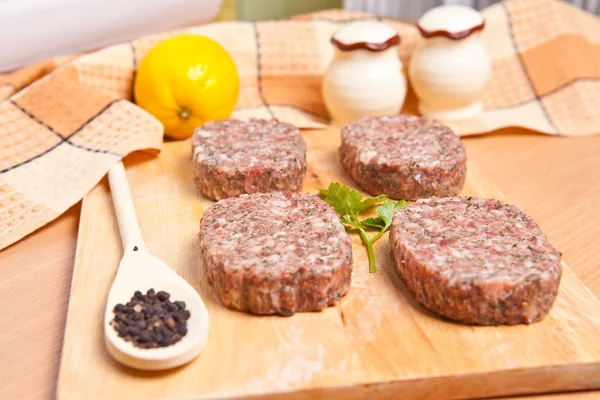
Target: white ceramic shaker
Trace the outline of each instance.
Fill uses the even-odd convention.
[[[409,71],[410,82],[419,100],[419,112],[423,115],[441,120],[455,120],[473,117],[483,109],[483,94],[491,74],[491,64],[489,56],[481,38],[481,31],[485,25],[482,15],[474,9],[459,5],[447,5],[434,8],[426,12],[418,21],[418,27],[424,39],[414,52],[410,60]]]
[[[336,32],[331,39],[334,49],[334,57],[323,78],[322,96],[335,125],[344,125],[360,117],[371,116],[393,115],[399,113],[405,100],[407,83],[401,62],[396,51],[401,39],[394,29],[378,21],[370,20],[350,22]]]

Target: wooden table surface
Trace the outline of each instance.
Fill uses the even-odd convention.
[[[511,202],[517,204],[535,219],[558,250],[563,252],[564,259],[596,296],[600,296],[600,254],[598,243],[600,235],[600,136],[587,138],[559,138],[533,134],[522,130],[510,129],[495,134],[463,138],[468,154],[495,183]],[[0,399],[39,399],[54,398],[75,251],[80,206],[76,205],[57,220],[0,253]],[[533,397],[536,400],[545,399],[600,398],[600,392]]]

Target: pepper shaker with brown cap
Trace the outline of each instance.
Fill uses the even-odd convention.
[[[455,120],[473,117],[483,109],[483,93],[491,75],[491,64],[489,56],[480,36],[485,24],[483,17],[478,11],[469,7],[458,5],[445,5],[428,10],[418,21],[417,27],[424,39],[412,55],[409,67],[409,76],[410,82],[419,100],[419,112],[424,115],[441,120]]]
[[[401,62],[397,53],[397,47],[400,43],[400,37],[394,29],[378,21],[372,20],[362,20],[346,24],[330,38],[334,48],[334,57],[325,74],[323,81],[322,93],[325,104],[335,124],[344,125],[360,117],[373,116],[394,115],[400,112],[406,96],[406,80]]]

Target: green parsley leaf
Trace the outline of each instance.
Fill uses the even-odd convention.
[[[362,225],[369,228],[373,228],[386,231],[391,225],[394,212],[410,202],[403,200],[396,202],[389,200],[380,206],[375,209],[379,217],[364,219],[366,220],[360,221]]]
[[[369,218],[362,221],[361,222],[362,225],[366,227],[373,228],[380,230],[384,228],[385,228],[385,222],[382,218],[378,217],[373,217],[375,218]]]
[[[352,190],[336,182],[330,184],[328,189],[320,189],[319,191],[322,198],[333,207],[336,212],[340,215],[355,215],[357,209],[361,203],[362,197],[361,193],[355,190]]]
[[[395,211],[405,206],[409,202],[402,200],[396,202],[389,200],[382,205],[376,208],[377,215],[382,219],[384,223],[384,227],[387,228],[391,225],[393,216]]]
[[[373,198],[369,198],[361,202],[358,207],[358,213],[362,212],[388,199],[389,198],[385,195],[379,195]]]
[[[341,215],[356,216],[360,213],[380,203],[388,197],[384,195],[380,195],[374,198],[370,198],[363,201],[362,199],[362,195],[359,191],[343,186],[336,182],[329,184],[328,189],[320,189],[319,192],[322,198],[333,207],[336,212]]]
[[[376,272],[375,257],[374,255],[373,244],[390,228],[394,211],[409,203],[403,200],[396,202],[389,200],[386,195],[380,195],[373,198],[362,200],[362,195],[359,191],[343,186],[336,182],[330,184],[327,189],[319,189],[319,194],[340,216],[342,223],[347,226],[355,228],[358,232],[367,250],[369,262],[369,271],[372,273]],[[383,204],[377,207],[376,210],[378,217],[370,218],[360,221],[358,217],[360,213],[383,202]],[[380,231],[371,238],[367,235],[366,229],[374,228]]]

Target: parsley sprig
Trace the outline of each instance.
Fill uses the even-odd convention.
[[[335,181],[329,185],[328,189],[319,189],[320,196],[340,215],[342,223],[357,230],[363,242],[367,249],[369,262],[369,270],[372,274],[376,272],[375,256],[374,257],[373,244],[390,228],[394,211],[401,208],[409,202],[404,200],[396,201],[391,200],[385,195],[381,195],[363,200],[360,192],[341,185]],[[360,220],[358,215],[370,209],[376,205],[377,217]],[[366,234],[368,229],[374,229],[379,231],[376,235],[371,238]]]

